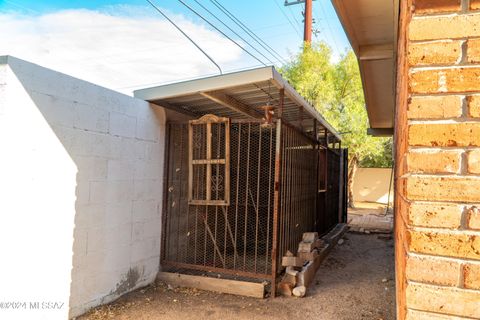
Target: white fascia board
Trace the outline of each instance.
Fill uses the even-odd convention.
[[[273,80],[274,84],[279,88],[283,88],[286,94],[297,104],[303,106],[304,110],[313,117],[318,120],[320,124],[329,130],[337,139],[342,140],[337,131],[324,119],[316,109],[312,106],[277,72],[273,66],[268,66],[249,70],[197,79],[176,83],[142,89],[134,91],[134,97],[148,101],[152,101],[178,97],[208,91],[220,90],[249,84],[259,82],[269,81]]]
[[[134,91],[134,97],[150,101],[177,97],[207,91],[219,90],[248,84],[257,82],[267,81],[273,78],[273,66],[268,66],[255,69],[208,77],[154,87],[142,89]]]

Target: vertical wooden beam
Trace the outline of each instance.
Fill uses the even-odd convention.
[[[395,187],[394,213],[395,257],[396,293],[397,320],[406,320],[406,285],[407,287],[406,274],[407,238],[407,209],[404,190],[405,158],[408,146],[407,145],[408,130],[407,121],[408,87],[408,65],[407,61],[408,47],[408,26],[411,20],[412,0],[404,0],[400,2],[399,34],[397,53],[396,105],[395,112],[395,129],[394,134],[395,156]]]
[[[224,170],[225,174],[224,195],[224,199],[226,204],[230,204],[230,123],[231,125],[230,120],[229,118],[228,120],[225,124],[225,165]]]
[[[305,4],[304,29],[304,42],[308,43],[309,44],[311,43],[312,33],[312,9],[313,1],[311,0],[305,0]]]
[[[206,154],[206,160],[211,160],[212,151],[211,148],[211,139],[212,135],[211,130],[211,121],[206,124]],[[211,200],[211,178],[212,172],[211,163],[209,162],[207,163],[206,184],[206,200],[209,201]]]

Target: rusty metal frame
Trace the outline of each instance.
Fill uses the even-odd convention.
[[[163,226],[161,263],[162,267],[180,270],[189,269],[208,272],[215,272],[256,279],[265,279],[271,281],[271,297],[275,297],[277,280],[281,270],[281,258],[287,250],[296,251],[303,232],[320,230],[324,231],[340,217],[337,210],[335,217],[326,217],[334,208],[327,207],[333,203],[341,205],[328,187],[323,190],[323,197],[318,197],[319,170],[324,171],[325,184],[334,177],[330,171],[329,162],[336,161],[337,150],[331,148],[329,143],[330,131],[314,122],[314,133],[306,132],[282,119],[283,99],[280,100],[274,125],[266,127],[258,120],[229,119],[228,150],[231,155],[231,167],[228,171],[231,176],[226,187],[231,198],[228,206],[211,199],[209,204],[189,200],[184,189],[192,183],[190,175],[193,165],[203,163],[191,155],[191,148],[184,146],[187,139],[192,144],[191,126],[202,122],[198,119],[188,122],[168,124],[168,136],[166,146],[165,170],[166,174],[164,208],[166,222]],[[226,159],[213,159],[209,160],[211,165],[227,163]],[[221,121],[227,119],[211,115],[210,122]],[[322,164],[321,155],[324,151],[325,156]],[[202,155],[206,152],[204,147]]]
[[[278,240],[279,224],[278,224],[280,208],[280,195],[281,175],[282,157],[281,159],[282,151],[282,121],[280,118],[277,122],[276,136],[275,159],[274,187],[274,198],[273,221],[273,225],[272,229],[273,233],[272,243],[271,258],[272,269],[271,280],[271,297],[275,297],[276,293],[277,264],[277,256]]]
[[[266,279],[266,280],[270,279],[270,274],[263,274],[250,272],[234,269],[230,269],[214,267],[204,266],[177,262],[165,260],[162,260],[162,267],[170,267],[188,269],[211,272],[221,273],[245,277],[256,279]]]
[[[189,148],[188,159],[189,170],[188,177],[188,204],[199,205],[209,205],[228,206],[230,203],[230,119],[211,114],[207,114],[198,119],[189,121],[188,132],[188,144]],[[224,124],[225,130],[225,159],[212,159],[212,135],[211,131],[213,123]],[[212,164],[224,164],[224,200],[211,200],[212,182]],[[206,125],[206,159],[193,159],[193,150],[194,146],[193,141],[193,127],[197,125]],[[194,187],[193,180],[193,171],[194,165],[206,165],[206,170],[207,170],[205,182],[206,188],[206,199],[193,199],[193,191]]]

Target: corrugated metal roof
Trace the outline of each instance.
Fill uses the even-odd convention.
[[[173,109],[179,112],[199,117],[205,114],[210,113],[234,119],[248,119],[258,115],[259,120],[264,114],[263,108],[267,103],[274,107],[275,116],[280,103],[280,90],[284,88],[284,105],[282,118],[293,125],[300,126],[307,132],[313,130],[314,118],[320,126],[326,129],[339,140],[341,139],[339,134],[322,116],[317,110],[295,91],[291,85],[272,67],[260,68],[203,78],[148,88],[135,91],[133,96],[167,108]],[[247,112],[240,112],[226,106],[213,99],[212,95],[248,108]]]

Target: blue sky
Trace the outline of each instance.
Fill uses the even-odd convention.
[[[147,84],[173,81],[216,73],[215,68],[171,26],[143,0],[130,0],[68,1],[0,0],[0,24],[8,27],[12,34],[0,33],[0,54],[10,54],[114,89],[125,92]],[[219,0],[222,4],[281,55],[287,59],[301,47],[303,34],[302,16],[303,4],[285,7],[282,0],[241,1],[229,0]],[[163,9],[216,58],[226,72],[256,66],[260,63],[248,56],[190,12],[178,0],[155,0],[156,4]],[[334,60],[350,47],[329,0],[318,0],[313,2],[314,29],[318,30],[318,35],[313,39],[326,41],[332,49]],[[235,26],[208,0],[197,0],[230,25]],[[214,22],[219,24],[192,0],[184,0]],[[228,34],[245,46],[242,40],[227,30]],[[251,49],[247,49],[266,62],[271,64]],[[159,64],[167,62],[169,67],[160,68]],[[247,35],[241,34],[245,39],[254,43]],[[155,53],[163,58],[154,60]],[[172,68],[176,61],[179,67]]]

